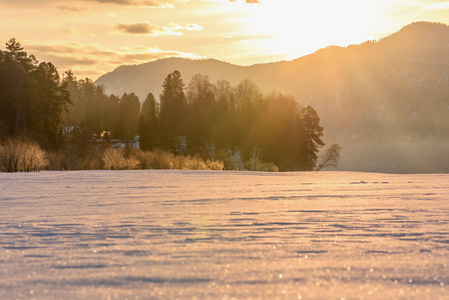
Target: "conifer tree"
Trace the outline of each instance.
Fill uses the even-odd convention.
[[[215,96],[213,92],[213,86],[210,82],[208,77],[200,74],[194,75],[187,88],[188,110],[188,125],[187,142],[189,150],[192,154],[199,154],[203,156],[210,156],[210,152],[212,136],[215,128],[216,108]]]
[[[44,147],[55,148],[62,146],[62,112],[67,109],[69,104],[71,104],[69,92],[67,90],[67,82],[60,82],[60,78],[55,66],[53,64],[42,62],[33,73],[33,79],[35,80],[33,97],[32,97],[36,106],[35,108],[36,118],[33,119],[33,127],[41,138],[41,142]]]
[[[146,98],[142,106],[142,111],[141,115],[139,119],[138,131],[140,138],[140,148],[143,150],[150,150],[156,148],[158,144],[160,138],[159,129],[159,118],[158,120],[159,112],[159,107],[152,93],[149,93]]]
[[[140,102],[137,96],[133,93],[129,94],[125,93],[121,98],[118,106],[119,110],[119,119],[121,120],[122,132],[121,139],[130,140],[134,138],[137,133],[139,116],[140,116]]]
[[[30,111],[29,106],[30,86],[31,88],[30,77],[30,73],[36,69],[37,61],[35,57],[26,53],[19,42],[12,38],[6,44],[6,51],[0,51],[0,125],[2,122],[8,134],[18,134],[22,132],[27,132],[30,127],[27,123],[28,116],[27,115]]]
[[[162,137],[162,142],[166,149],[176,152],[182,152],[182,139],[186,133],[186,98],[184,92],[184,84],[179,71],[174,71],[165,78],[163,85],[163,90],[160,96],[160,117]]]
[[[296,121],[298,136],[297,136],[299,144],[296,146],[299,147],[296,163],[296,168],[299,170],[309,171],[313,170],[317,162],[319,149],[325,144],[321,139],[323,135],[323,127],[320,126],[320,119],[316,111],[310,106],[301,109]]]

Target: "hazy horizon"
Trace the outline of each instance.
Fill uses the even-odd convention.
[[[163,0],[159,1],[121,0],[68,0],[63,2],[54,0],[36,1],[21,1],[1,0],[0,5],[2,16],[0,23],[0,39],[7,41],[13,37],[21,42],[27,52],[35,54],[40,61],[52,61],[61,73],[71,68],[78,78],[90,77],[94,80],[121,65],[128,64],[138,64],[168,57],[209,58],[240,65],[247,65],[295,59],[332,45],[346,46],[384,37],[413,22],[422,21],[449,23],[449,2],[421,0],[417,1],[363,1],[346,0],[338,2],[323,0],[306,3],[288,0],[194,0]]]

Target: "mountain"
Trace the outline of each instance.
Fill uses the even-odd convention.
[[[143,100],[150,91],[157,97],[162,89],[162,84],[166,75],[176,70],[180,71],[186,83],[197,73],[210,76],[211,81],[226,79],[234,85],[247,77],[255,82],[264,93],[274,90],[293,95],[301,105],[311,104],[318,112],[325,130],[324,140],[327,144],[338,143],[344,148],[339,169],[345,170],[408,173],[449,172],[449,161],[446,156],[449,151],[449,25],[437,23],[418,22],[410,24],[399,31],[378,41],[369,41],[362,44],[345,47],[332,46],[292,61],[286,61],[242,67],[215,60],[190,60],[178,58],[170,58],[133,66],[122,66],[111,72],[100,77],[95,83],[105,85],[107,93],[121,94],[125,92],[134,92]]]

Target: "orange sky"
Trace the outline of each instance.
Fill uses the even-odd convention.
[[[13,36],[21,43],[27,52],[34,54],[41,61],[50,61],[56,65],[60,73],[72,68],[78,78],[87,77],[93,79],[124,64],[137,64],[164,57],[177,56],[196,58],[213,58],[241,65],[293,59],[330,45],[346,46],[386,36],[415,21],[427,21],[449,23],[449,1],[411,0],[316,0],[310,1],[292,0],[96,0],[0,0],[0,39],[3,44]]]

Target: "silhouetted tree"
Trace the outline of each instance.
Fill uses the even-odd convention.
[[[119,120],[122,129],[121,134],[117,136],[122,139],[129,140],[133,139],[137,133],[138,122],[140,114],[140,102],[137,96],[133,93],[129,94],[125,93],[121,98],[118,106],[119,110]]]
[[[165,78],[163,85],[163,90],[160,96],[160,117],[162,137],[162,142],[166,149],[176,152],[180,152],[182,147],[182,137],[184,137],[186,133],[186,98],[184,92],[184,84],[179,71],[174,71]]]
[[[31,110],[29,106],[31,85],[30,80],[30,73],[36,69],[37,62],[34,56],[26,53],[19,42],[12,38],[6,44],[6,51],[0,51],[0,122],[9,135],[16,134],[27,131],[30,127],[27,121],[30,112],[34,114],[35,112]]]
[[[215,128],[216,108],[215,96],[213,92],[213,86],[210,82],[208,77],[198,74],[193,76],[187,88],[188,111],[188,121],[187,144],[190,154],[199,154],[204,157],[210,156],[212,136]]]
[[[67,126],[79,126],[85,120],[86,110],[86,102],[82,97],[78,82],[72,71],[69,70],[64,73],[63,81],[66,82],[68,92],[70,93],[70,99],[73,105],[70,106],[66,112],[63,112],[63,123]]]
[[[138,131],[140,138],[140,148],[143,150],[148,150],[156,148],[158,144],[160,139],[159,120],[159,107],[152,93],[149,93],[146,98],[142,106],[142,113],[139,119]]]
[[[53,64],[44,62],[39,64],[37,68],[32,74],[34,90],[32,98],[35,105],[35,117],[32,123],[34,129],[40,138],[41,142],[45,148],[56,148],[62,146],[62,112],[67,109],[69,104],[71,104],[69,92],[67,90],[67,82],[61,82],[58,72]]]
[[[297,136],[296,133],[295,120],[299,111],[299,107],[297,103],[292,97],[283,95],[279,93],[271,93],[263,103],[262,110],[257,120],[257,131],[261,141],[261,150],[260,159],[266,161],[274,163],[283,171],[291,170],[294,163],[295,155],[298,152],[299,148],[295,146],[298,143],[294,140]]]
[[[298,144],[296,145],[299,149],[295,163],[295,169],[300,170],[309,171],[314,169],[317,161],[319,148],[325,145],[321,138],[323,135],[323,127],[320,126],[320,119],[317,113],[310,105],[301,109],[296,120]]]
[[[236,134],[237,130],[237,108],[235,102],[234,90],[229,81],[219,80],[214,86],[214,93],[216,101],[215,131],[212,138],[214,144],[217,149],[220,149],[225,152],[234,151],[238,141]]]
[[[262,94],[257,86],[253,82],[247,79],[240,82],[236,87],[234,92],[237,111],[236,122],[236,133],[238,141],[238,146],[240,150],[240,154],[244,161],[249,161],[252,156],[257,155],[256,153],[260,147],[261,142],[260,137],[255,134],[253,126],[258,114],[259,114],[263,98]]]

